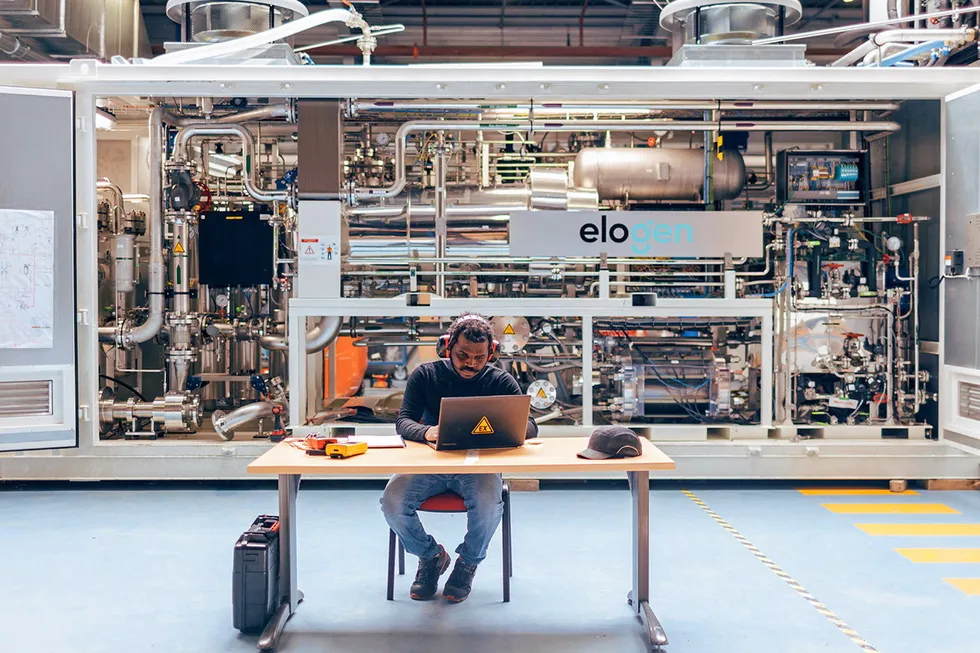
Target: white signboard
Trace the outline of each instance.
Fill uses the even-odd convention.
[[[49,348],[53,346],[54,278],[54,215],[52,211],[36,211],[0,209],[0,315],[0,349]]]
[[[554,257],[571,256],[598,256],[603,253],[613,257],[719,257],[729,254],[733,257],[761,257],[763,253],[763,213],[756,211],[719,211],[697,212],[671,211],[522,211],[511,213],[510,226],[510,255],[516,256]]]

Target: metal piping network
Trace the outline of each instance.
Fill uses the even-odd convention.
[[[917,42],[943,40],[960,43],[976,40],[976,29],[967,27],[957,29],[900,29],[890,30],[870,35],[867,42],[859,46],[849,53],[831,63],[830,66],[848,66],[862,59],[888,43]]]
[[[140,402],[134,398],[119,403],[110,398],[102,399],[99,403],[100,420],[104,423],[113,423],[117,421],[128,421],[135,425],[137,419],[150,419],[152,424],[159,424],[166,432],[193,432],[202,424],[202,418],[198,396],[184,393],[170,393],[151,402]]]
[[[395,141],[395,161],[404,161],[408,133],[429,130],[498,130],[504,127],[511,130],[533,130],[557,132],[571,132],[583,130],[629,131],[643,130],[670,131],[778,131],[782,132],[803,131],[833,131],[898,132],[901,126],[895,122],[861,122],[857,123],[837,121],[817,122],[762,122],[739,120],[699,121],[613,121],[582,121],[565,122],[516,122],[498,123],[479,121],[412,121],[402,124],[396,132]],[[396,180],[392,185],[382,189],[366,187],[356,188],[351,196],[355,199],[378,199],[395,197],[401,193],[407,184],[407,172],[404,165],[395,165]],[[326,194],[310,199],[338,199],[336,195]]]
[[[164,325],[164,263],[163,252],[162,179],[163,169],[162,160],[164,149],[162,123],[164,112],[160,107],[153,109],[149,120],[150,142],[150,195],[148,223],[149,255],[149,276],[147,293],[149,300],[149,315],[143,324],[136,326],[129,320],[118,322],[117,327],[100,327],[98,331],[100,342],[112,342],[122,349],[131,349],[140,343],[147,342],[156,336]]]
[[[317,326],[306,334],[306,351],[311,354],[321,351],[335,340],[344,321],[344,317],[329,316],[321,318]],[[266,335],[259,338],[260,345],[268,350],[279,351],[288,351],[288,338],[283,335]]]
[[[269,202],[286,200],[289,195],[288,191],[280,191],[258,188],[256,176],[257,169],[254,163],[254,142],[252,134],[246,127],[238,124],[224,124],[202,123],[185,126],[176,135],[174,148],[177,155],[187,162],[191,160],[188,146],[191,139],[196,136],[234,136],[241,140],[243,149],[242,153],[244,170],[242,176],[245,189],[248,195],[256,200]]]

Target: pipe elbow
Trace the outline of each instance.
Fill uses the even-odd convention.
[[[234,438],[234,431],[250,423],[273,415],[273,408],[278,404],[268,401],[263,401],[245,405],[229,413],[218,410],[212,414],[212,424],[216,432],[223,440],[228,441]]]

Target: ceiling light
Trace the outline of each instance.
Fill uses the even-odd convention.
[[[101,130],[111,130],[115,127],[116,121],[115,116],[107,110],[96,107],[95,121],[96,129]]]

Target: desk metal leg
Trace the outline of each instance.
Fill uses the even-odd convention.
[[[279,538],[280,558],[279,562],[280,584],[280,605],[266,626],[258,642],[258,649],[265,651],[272,650],[277,647],[287,622],[302,599],[302,594],[297,588],[296,543],[296,502],[300,479],[300,475],[279,475],[278,480],[279,508]]]
[[[649,472],[628,472],[628,476],[632,500],[633,550],[633,588],[629,595],[628,600],[645,627],[649,645],[652,650],[657,650],[669,643],[664,630],[649,604],[650,565],[649,560],[649,534],[650,530],[649,521],[650,509]]]

